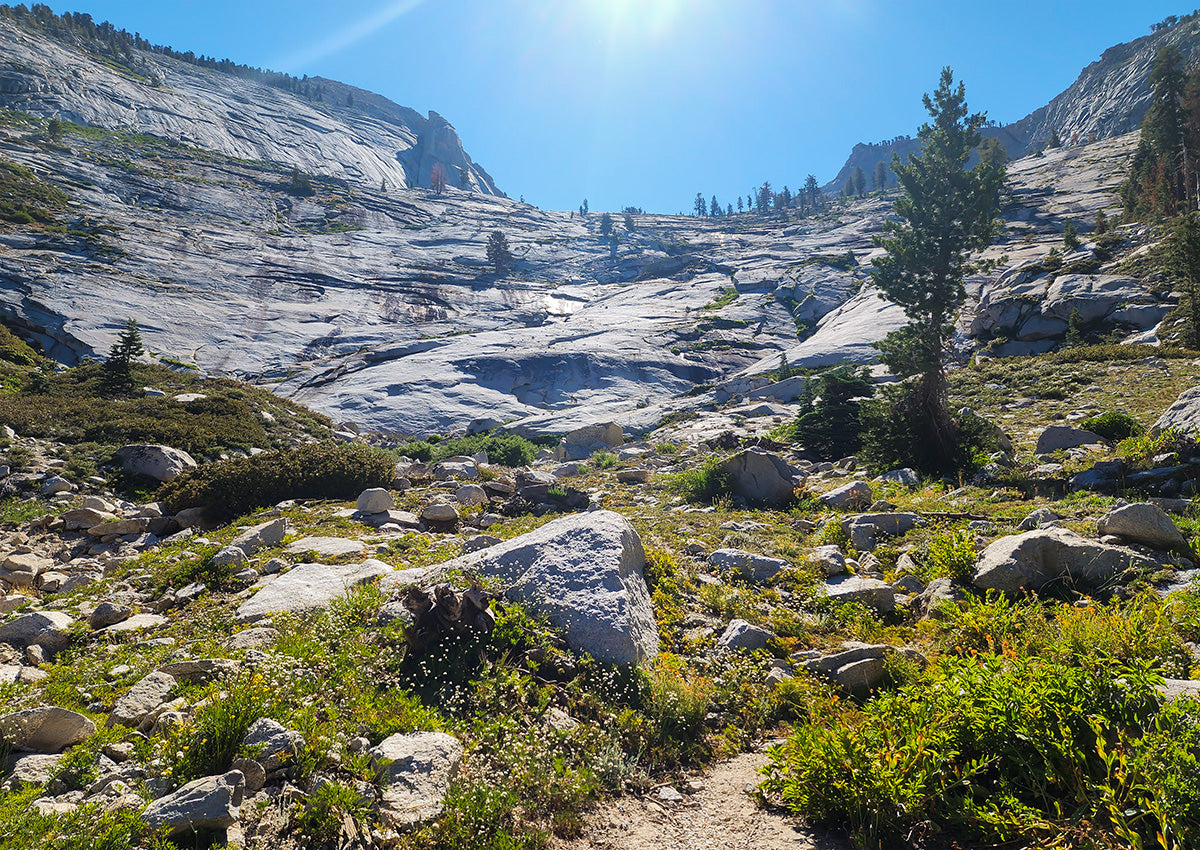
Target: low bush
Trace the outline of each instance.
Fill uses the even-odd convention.
[[[386,452],[359,445],[310,444],[297,449],[267,452],[254,456],[217,462],[190,469],[160,489],[159,498],[171,512],[201,505],[210,521],[221,522],[288,499],[354,499],[363,489],[389,486],[394,474],[394,459]]]
[[[1076,846],[1149,846],[1164,836],[1163,848],[1193,846],[1200,835],[1200,808],[1194,795],[1200,738],[1200,703],[1186,702],[1161,710],[1155,686],[1159,679],[1143,665],[1115,665],[1091,671],[1032,658],[981,655],[941,658],[921,681],[875,698],[858,710],[852,708],[798,727],[784,744],[771,749],[764,789],[812,822],[850,828],[858,847],[888,846],[917,829],[960,838],[973,847],[984,841],[1026,846],[1069,832],[1088,831],[1101,840]]]
[[[1090,431],[1114,443],[1143,434],[1145,430],[1138,421],[1128,414],[1120,411],[1110,410],[1081,420],[1078,424],[1080,428]]]
[[[270,714],[273,694],[259,674],[247,674],[237,680],[212,687],[209,698],[197,712],[191,722],[177,728],[166,750],[174,756],[169,774],[180,784],[202,777],[227,771],[241,749],[246,733],[255,721]]]
[[[664,480],[669,491],[683,497],[686,501],[696,503],[711,503],[731,494],[731,476],[721,469],[722,461],[714,456],[710,456],[699,468],[687,470],[666,476]]]
[[[409,442],[395,449],[396,454],[428,463],[434,463],[453,456],[472,456],[481,450],[486,452],[491,463],[512,467],[529,465],[537,455],[539,445],[524,438],[511,434],[496,434],[492,435],[473,435],[465,437],[443,439],[432,437],[423,440]]]

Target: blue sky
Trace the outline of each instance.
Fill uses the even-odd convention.
[[[75,3],[50,2],[55,11],[86,11],[159,44],[291,73],[325,76],[374,91],[421,111],[436,109],[457,128],[470,155],[489,170],[503,191],[548,209],[574,209],[586,197],[592,210],[639,206],[654,212],[690,211],[697,190],[730,203],[766,179],[795,189],[811,171],[823,184],[835,175],[854,143],[914,132],[924,118],[920,95],[935,88],[941,67],[948,64],[966,84],[969,105],[1002,122],[1016,121],[1060,92],[1107,47],[1148,33],[1150,24],[1196,5],[1156,0],[689,0],[290,0],[79,0]]]

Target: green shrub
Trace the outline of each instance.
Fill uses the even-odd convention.
[[[243,458],[216,462],[190,469],[162,487],[158,495],[170,511],[175,512],[190,507],[202,506],[209,521],[224,521],[288,499],[354,499],[363,489],[388,486],[393,478],[394,464],[392,456],[382,451],[359,445],[310,444],[294,450],[280,450]]]
[[[977,555],[973,533],[964,527],[936,533],[928,540],[927,547],[929,572],[930,578],[948,577],[964,583],[972,576]]]
[[[1097,434],[1113,443],[1144,434],[1144,428],[1138,421],[1128,414],[1120,411],[1110,410],[1084,419],[1077,423],[1079,427]]]
[[[614,453],[602,450],[593,453],[589,460],[590,465],[598,469],[606,469],[611,468],[617,465],[619,459]]]
[[[1198,704],[1158,714],[1157,678],[1140,665],[1089,670],[1032,659],[976,656],[941,659],[921,682],[876,697],[857,711],[851,709],[798,727],[784,744],[771,749],[764,788],[811,822],[850,828],[859,847],[891,845],[920,822],[975,847],[980,841],[1030,846],[1066,829],[1093,828],[1149,847],[1157,834],[1195,837],[1200,823],[1193,791],[1200,736],[1193,729],[1200,715]],[[1180,745],[1156,731],[1159,723],[1168,729],[1183,725],[1191,730]],[[1179,791],[1169,799],[1155,790],[1159,782]],[[1144,736],[1146,717],[1156,732]]]
[[[394,450],[398,456],[404,456],[427,463],[434,463],[452,456],[472,456],[482,450],[487,453],[489,462],[510,467],[526,466],[533,462],[539,449],[538,445],[522,437],[511,434],[501,434],[485,435],[481,434],[458,438],[441,438],[434,434],[424,440],[408,442]]]
[[[246,733],[255,721],[270,714],[274,696],[273,691],[258,673],[251,673],[232,681],[211,687],[208,701],[197,711],[191,722],[180,727],[171,736],[166,751],[174,756],[169,772],[180,785],[197,778],[226,771],[241,749]]]
[[[790,438],[822,460],[836,460],[854,453],[861,447],[861,426],[859,414],[862,401],[874,395],[874,387],[866,370],[862,368],[838,367],[812,379],[810,395],[805,399],[800,412],[790,427]]]
[[[731,493],[731,476],[721,469],[722,461],[714,456],[710,456],[699,468],[682,471],[665,477],[665,481],[669,491],[683,497],[686,501],[696,503],[711,503]]]

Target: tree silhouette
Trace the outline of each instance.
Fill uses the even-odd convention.
[[[430,188],[434,191],[435,195],[441,196],[445,191],[447,186],[446,182],[445,169],[441,162],[435,162],[432,168],[430,180]]]

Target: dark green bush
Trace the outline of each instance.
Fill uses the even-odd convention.
[[[479,435],[456,438],[443,438],[432,435],[424,440],[410,442],[396,449],[397,454],[425,462],[436,462],[452,456],[472,456],[481,450],[486,452],[491,463],[511,467],[524,466],[533,462],[538,450],[538,445],[524,438],[511,434]]]
[[[1136,436],[1144,434],[1144,428],[1138,421],[1128,414],[1120,411],[1110,410],[1084,419],[1078,423],[1079,427],[1097,434],[1114,443]]]
[[[290,499],[354,499],[363,489],[388,486],[394,475],[394,460],[387,452],[358,445],[310,444],[297,449],[267,452],[251,457],[222,461],[190,469],[162,487],[159,496],[169,510],[175,512],[190,507],[202,506],[209,521],[225,521],[257,509]]]
[[[866,370],[861,368],[839,367],[814,378],[810,385],[812,393],[805,401],[796,419],[789,428],[789,436],[805,449],[813,453],[820,459],[833,461],[857,452],[861,445],[861,427],[859,415],[862,400],[874,396],[874,387]]]
[[[921,413],[913,408],[913,403],[904,385],[892,385],[883,389],[878,397],[863,402],[860,409],[862,447],[857,456],[868,466],[880,470],[908,467],[934,474],[949,474],[960,471],[971,471],[983,464],[987,455],[1000,449],[1000,431],[996,426],[976,414],[959,416],[955,421],[954,437],[956,442],[949,466],[938,461],[938,453],[928,436],[920,430]]]

